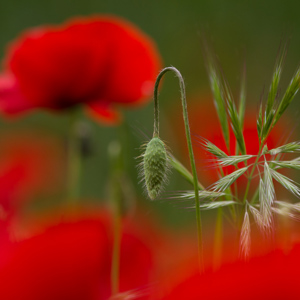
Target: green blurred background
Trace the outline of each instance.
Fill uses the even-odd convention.
[[[170,0],[153,0],[149,1],[135,0],[130,1],[122,0],[53,0],[49,1],[27,0],[2,0],[0,6],[0,58],[4,55],[6,46],[9,41],[17,37],[24,29],[45,24],[58,24],[73,16],[86,16],[94,14],[113,14],[126,18],[138,26],[156,41],[164,62],[164,66],[173,65],[181,71],[186,81],[188,97],[199,93],[206,93],[209,89],[204,59],[201,48],[201,38],[204,33],[211,42],[234,94],[238,94],[240,83],[240,76],[243,63],[247,63],[247,100],[249,105],[257,106],[263,87],[269,85],[280,41],[290,38],[290,44],[282,78],[281,85],[284,89],[300,63],[300,24],[299,17],[300,1],[229,1],[215,0],[207,1],[185,0],[180,1]],[[136,178],[136,162],[134,158],[140,154],[139,146],[144,140],[140,136],[138,127],[150,135],[153,124],[153,106],[151,102],[147,106],[138,110],[125,112],[126,118],[122,136],[125,147],[126,168],[137,191],[137,196],[147,207],[150,215],[154,211],[160,211],[165,221],[181,225],[181,220],[194,219],[193,213],[181,210],[179,218],[177,206],[163,201],[148,203]],[[109,170],[109,163],[107,157],[107,147],[110,142],[118,138],[120,129],[100,126],[94,122],[86,119],[92,127],[93,141],[93,155],[84,160],[81,181],[81,189],[82,199],[107,199],[107,186]],[[1,131],[11,128],[37,128],[60,137],[63,143],[67,138],[69,127],[69,116],[65,114],[57,115],[49,113],[42,112],[26,116],[14,122],[1,121]],[[165,125],[162,130],[162,138],[167,141],[175,154],[181,154],[176,148],[178,142],[172,132],[172,123],[168,122],[170,107],[180,109],[179,90],[176,80],[170,76],[165,80],[161,93],[161,117]],[[173,173],[166,191],[184,189],[189,187]],[[298,95],[288,112],[296,120],[300,100]]]

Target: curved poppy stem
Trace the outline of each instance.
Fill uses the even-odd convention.
[[[158,92],[158,88],[160,81],[166,72],[170,71],[174,72],[179,81],[181,97],[183,112],[183,116],[185,127],[186,136],[189,154],[191,167],[193,176],[193,182],[195,194],[195,202],[196,218],[198,237],[199,264],[200,268],[200,272],[203,272],[203,253],[202,230],[199,194],[198,179],[196,170],[196,166],[194,156],[192,145],[188,116],[186,99],[185,86],[183,78],[180,72],[176,68],[172,67],[165,67],[159,74],[156,80],[154,90],[154,130],[153,137],[159,136],[159,113]]]

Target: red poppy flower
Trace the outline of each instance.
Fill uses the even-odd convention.
[[[1,249],[0,264],[0,289],[1,299],[10,300],[16,300],[20,299],[27,300],[53,299],[92,300],[108,299],[111,294],[110,274],[112,245],[112,229],[107,213],[84,216],[76,219],[67,220],[49,228],[45,231],[22,241],[13,244]],[[150,280],[152,267],[152,253],[141,238],[131,233],[127,226],[123,232],[121,246],[120,277],[120,291],[124,292],[132,289],[141,290],[147,288]]]
[[[237,262],[223,266],[219,271],[213,272],[209,272],[203,275],[196,274],[177,285],[169,295],[163,298],[164,300],[173,299],[171,300],[182,299],[190,300],[203,299],[228,299],[232,300],[239,299],[293,299],[297,298],[299,293],[298,288],[298,275],[300,264],[300,244],[294,246],[291,252],[287,254],[279,250],[260,257],[253,258],[248,262]]]
[[[142,103],[151,95],[157,73],[160,67],[160,57],[152,40],[132,24],[117,17],[101,16],[96,16],[91,18],[78,18],[70,21],[60,26],[43,27],[27,31],[9,47],[5,62],[6,69],[0,78],[0,109],[3,113],[11,115],[36,108],[45,108],[55,110],[61,110],[82,103],[86,104],[90,110],[98,119],[111,123],[117,122],[120,117],[115,107],[134,105]]]

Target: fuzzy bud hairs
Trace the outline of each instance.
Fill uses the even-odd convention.
[[[168,168],[168,158],[166,149],[165,145],[162,140],[158,137],[153,137],[147,145],[146,150],[144,154],[143,161],[143,169],[146,188],[149,196],[152,201],[158,196],[162,189],[163,185],[166,180]]]

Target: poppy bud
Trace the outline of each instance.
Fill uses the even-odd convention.
[[[168,168],[168,161],[166,148],[164,144],[159,137],[153,137],[147,145],[146,150],[144,156],[143,164],[144,168],[144,177],[147,190],[149,196],[153,201],[157,197],[161,190],[167,174]]]

